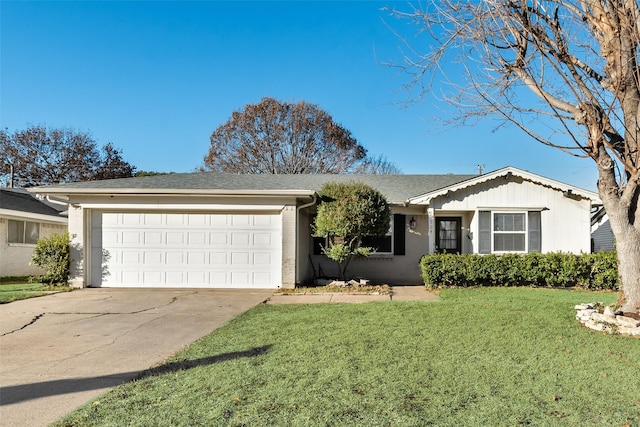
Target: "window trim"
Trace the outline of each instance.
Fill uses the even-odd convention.
[[[497,210],[495,211],[491,211],[491,245],[492,253],[498,254],[519,253],[528,253],[529,244],[528,239],[528,211],[505,211]],[[522,215],[524,228],[522,231],[505,231],[495,230],[495,214],[515,214]],[[500,251],[495,249],[495,238],[496,234],[501,235],[524,235],[524,250],[510,250],[506,251],[504,250]]]
[[[500,208],[496,209],[486,208],[477,210],[478,223],[477,228],[479,239],[477,253],[482,254],[524,254],[532,252],[541,252],[542,234],[541,214],[537,220],[539,221],[538,238],[540,247],[532,251],[530,238],[531,236],[531,213],[534,212],[540,214],[543,209],[539,208],[533,208],[510,209]],[[495,231],[495,214],[520,214],[524,215],[524,230],[520,231]],[[495,248],[495,234],[519,234],[524,235],[524,250],[520,251],[500,251]],[[490,252],[481,252],[483,231],[486,237],[486,230],[482,230],[480,216],[482,212],[487,212],[490,216],[490,227],[489,232],[490,248]]]

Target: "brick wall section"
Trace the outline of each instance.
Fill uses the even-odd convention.
[[[70,244],[71,245],[70,252],[71,262],[69,283],[71,287],[81,288],[85,287],[86,283],[84,275],[84,243],[85,236],[84,211],[82,207],[74,206],[70,203],[68,212]]]
[[[42,269],[38,267],[29,265],[35,245],[17,244],[8,244],[8,220],[5,218],[0,218],[0,277],[13,276],[21,276],[38,275],[43,273]],[[40,229],[39,234],[40,238],[48,237],[53,234],[63,234],[66,230],[66,225],[44,223],[40,223]]]
[[[282,218],[282,288],[295,288],[296,258],[296,206],[285,206],[281,214]]]

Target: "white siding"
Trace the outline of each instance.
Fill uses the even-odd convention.
[[[542,252],[555,252],[559,251],[576,253],[585,252],[590,252],[590,201],[566,196],[560,191],[518,178],[514,176],[510,179],[501,178],[459,190],[446,196],[439,197],[433,200],[430,207],[447,212],[456,211],[469,211],[474,213],[470,223],[469,231],[472,237],[473,252],[477,252],[477,235],[478,225],[476,211],[481,210],[516,210],[520,211],[541,210],[542,244]]]

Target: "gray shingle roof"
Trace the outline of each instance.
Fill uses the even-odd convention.
[[[18,188],[0,188],[0,208],[10,210],[55,216],[60,216],[60,212],[66,209],[64,206],[59,206],[51,204],[38,200],[35,196],[24,189]]]
[[[140,190],[141,194],[146,190],[186,191],[191,190],[204,191],[208,190],[227,191],[265,191],[296,190],[319,191],[325,183],[333,181],[343,182],[358,181],[366,183],[379,191],[392,203],[398,203],[417,196],[477,177],[477,175],[456,175],[452,174],[432,175],[318,175],[309,174],[301,175],[243,174],[234,174],[219,172],[202,172],[198,173],[158,175],[154,176],[70,183],[44,187],[47,192],[54,192],[62,194],[67,190],[87,192],[122,191]]]

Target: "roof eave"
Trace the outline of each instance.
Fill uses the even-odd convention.
[[[445,195],[449,192],[457,191],[472,185],[475,185],[512,174],[527,180],[538,183],[556,190],[566,192],[570,190],[573,195],[579,196],[592,201],[593,205],[603,205],[597,193],[592,192],[538,175],[509,166],[489,173],[485,174],[427,193],[423,195],[414,197],[407,200],[407,204],[419,204],[426,205],[430,204],[433,198]]]
[[[310,197],[314,195],[316,191],[308,190],[251,190],[229,189],[175,189],[159,188],[155,189],[143,188],[101,188],[97,189],[77,188],[59,188],[38,187],[29,189],[30,192],[38,194],[55,195],[59,197],[82,196],[110,195],[151,196],[165,195],[168,196],[227,196],[231,197],[236,196],[273,197]]]

